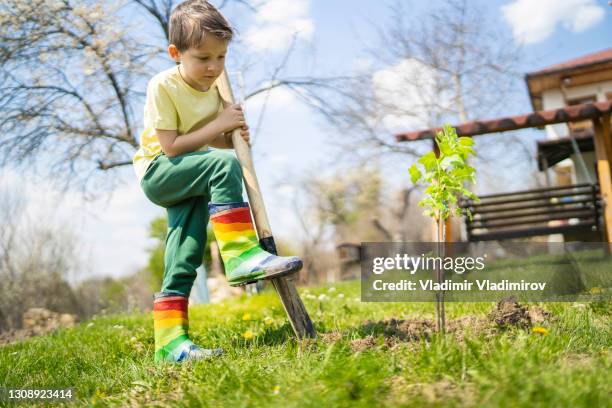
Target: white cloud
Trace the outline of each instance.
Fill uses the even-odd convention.
[[[265,22],[275,23],[282,22],[288,22],[294,20],[299,20],[308,14],[309,1],[305,0],[268,0],[259,7],[256,17],[257,18]]]
[[[583,31],[597,24],[603,19],[605,12],[604,8],[596,4],[595,0],[516,0],[512,3],[502,6],[503,15],[512,28],[515,41],[528,44],[540,42],[552,35],[558,23],[573,32]]]
[[[314,31],[314,22],[309,16],[309,0],[266,0],[259,8],[254,17],[254,24],[247,30],[244,38],[247,45],[256,51],[281,51],[287,48],[292,42],[294,37],[298,40],[310,40]]]
[[[448,106],[449,102],[447,97],[436,92],[436,72],[432,69],[415,59],[404,59],[395,65],[378,71],[373,74],[372,81],[375,97],[382,105],[386,107],[384,115],[380,118],[371,118],[374,120],[379,119],[387,129],[394,132],[427,127],[431,112],[431,107],[434,103],[438,106]]]

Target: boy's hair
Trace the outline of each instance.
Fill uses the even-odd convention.
[[[203,40],[205,35],[209,33],[220,39],[231,40],[233,36],[233,30],[228,22],[218,10],[212,5],[206,1],[202,0],[188,0],[178,5],[171,13],[169,25],[169,42],[175,45],[179,51],[183,52],[190,48],[199,46]]]

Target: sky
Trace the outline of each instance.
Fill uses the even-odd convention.
[[[228,17],[239,30],[239,49],[247,49],[259,61],[278,61],[295,37],[295,50],[286,71],[294,75],[304,74],[339,75],[369,63],[365,48],[377,45],[375,26],[383,27],[389,21],[390,1],[340,0],[261,0],[262,5],[256,13],[245,17],[244,9],[232,8],[227,10]],[[141,191],[131,167],[125,167],[114,173],[121,183],[113,192],[94,202],[84,202],[76,191],[63,195],[50,188],[47,180],[30,180],[8,168],[1,169],[0,185],[21,186],[28,204],[28,211],[66,226],[75,231],[81,250],[84,266],[74,279],[79,280],[92,276],[122,276],[132,273],[147,263],[147,250],[153,243],[148,237],[148,226],[152,219],[165,214],[165,210],[150,203]],[[267,103],[263,124],[256,138],[253,155],[262,192],[275,235],[289,240],[300,233],[295,214],[286,203],[296,191],[291,184],[291,177],[309,171],[328,171],[334,168],[338,150],[330,146],[330,139],[335,135],[324,123],[287,91],[280,90],[272,93]],[[511,34],[515,42],[523,45],[523,71],[528,72],[612,46],[612,7],[604,0],[487,0],[487,18]],[[264,98],[252,98],[245,105],[246,116],[252,127],[263,106]],[[401,175],[393,178],[399,183],[408,183],[407,163],[394,163],[389,170]],[[247,84],[273,68],[273,64],[260,64],[253,71],[244,73]],[[508,115],[529,112],[531,108],[525,96],[523,103],[513,107]],[[411,2],[409,10],[416,13],[430,2]],[[160,67],[172,66],[169,60],[160,62]]]

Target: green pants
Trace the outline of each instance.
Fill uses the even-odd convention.
[[[202,152],[193,152],[173,157],[169,157],[162,153],[150,164],[141,182],[141,186],[147,198],[155,204],[167,208],[168,220],[168,231],[166,239],[164,276],[161,291],[168,293],[177,293],[188,297],[197,274],[196,269],[202,264],[203,254],[206,242],[206,230],[209,217],[207,206],[209,202],[219,203],[242,202],[242,174],[239,162],[231,151],[223,150],[211,150]]]

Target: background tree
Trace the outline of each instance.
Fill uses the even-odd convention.
[[[488,118],[509,114],[508,109],[516,109],[526,98],[522,81],[520,47],[515,44],[511,34],[483,16],[487,15],[484,3],[464,0],[437,0],[424,7],[416,1],[396,1],[390,8],[391,19],[388,24],[376,26],[378,38],[365,47],[366,63],[353,74],[325,81],[325,86],[309,86],[295,89],[298,94],[338,131],[337,144],[344,150],[352,153],[342,156],[353,161],[355,154],[370,158],[376,155],[384,155],[386,162],[390,160],[389,153],[398,153],[397,160],[404,160],[408,157],[417,157],[432,149],[432,142],[396,143],[393,137],[395,133],[439,126],[443,123],[458,123],[480,118]],[[520,168],[522,174],[526,175],[522,182],[531,182],[536,168],[533,158],[533,144],[521,139],[514,134],[504,134],[502,144],[499,137],[492,135],[476,139],[480,155],[474,161],[475,165],[486,167],[492,159]],[[493,188],[501,184],[499,178],[512,174],[506,181],[510,182],[518,179],[514,173],[497,174]]]
[[[147,64],[154,56],[157,49],[132,40],[129,29],[116,18],[122,4],[118,2],[51,0],[35,0],[28,2],[17,0],[5,0],[0,9],[0,107],[3,119],[0,123],[0,164],[30,166],[43,157],[49,162],[47,170],[52,179],[66,187],[70,184],[82,185],[85,192],[94,187],[86,185],[93,173],[131,163],[130,159],[137,144],[135,107],[144,96],[136,90],[147,73]],[[95,188],[99,188],[101,180],[97,179]],[[104,178],[106,182],[112,183],[113,178]]]
[[[329,173],[311,172],[305,174],[289,176],[282,186],[292,188],[282,199],[289,197],[291,208],[300,230],[300,252],[305,263],[302,283],[311,283],[341,278],[330,273],[340,270],[336,254],[336,245],[347,242],[418,240],[425,238],[420,234],[427,224],[427,220],[415,206],[411,206],[411,194],[413,188],[388,191],[390,185],[385,180],[377,163],[358,163]]]
[[[140,114],[146,82],[153,73],[159,72],[161,61],[167,61],[168,24],[171,10],[180,1],[170,0],[34,0],[27,2],[20,0],[5,0],[0,5],[0,154],[0,167],[9,164],[26,170],[35,167],[64,189],[79,186],[87,197],[111,189],[120,181],[108,171],[129,165],[139,142]],[[294,46],[290,46],[276,64],[260,78],[253,80],[245,91],[246,99],[292,83],[281,76]],[[257,7],[245,0],[224,0],[216,2],[219,8],[234,7],[235,12],[252,13]],[[244,46],[232,66],[244,69],[254,63]],[[143,32],[142,27],[158,27],[147,32]]]
[[[39,215],[35,216],[25,209],[27,205],[26,197],[19,188],[4,187],[0,192],[0,217],[2,224],[0,231],[0,332],[8,329],[21,327],[23,313],[33,307],[42,307],[65,313],[78,313],[80,304],[68,282],[75,274],[84,267],[80,254],[75,232],[50,217]]]

